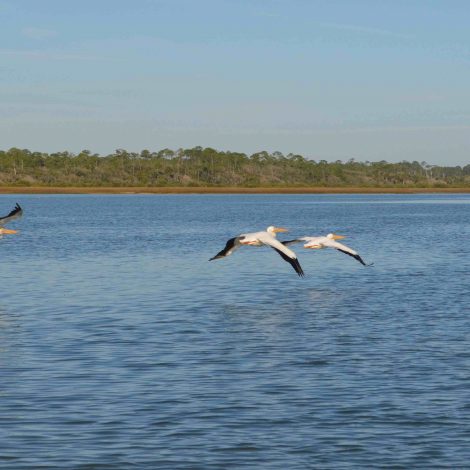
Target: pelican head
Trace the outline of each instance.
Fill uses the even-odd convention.
[[[338,240],[346,238],[345,236],[333,234],[331,233],[327,235],[327,238],[334,240]]]
[[[13,230],[4,228],[0,228],[0,235],[9,234],[14,234],[19,233],[15,230]]]
[[[276,233],[283,232],[288,232],[288,230],[286,229],[281,227],[269,226],[266,231],[271,235],[275,237],[276,235]]]

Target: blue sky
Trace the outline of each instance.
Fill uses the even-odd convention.
[[[15,146],[39,151],[88,150],[105,154],[119,148],[131,150],[189,147],[198,145],[250,153],[262,150],[300,153],[316,160],[415,160],[438,164],[470,164],[470,2],[464,0],[248,0],[82,0],[78,2],[59,0],[0,0],[0,149]]]

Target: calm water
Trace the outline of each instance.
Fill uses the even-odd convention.
[[[397,468],[470,468],[470,242],[470,195],[416,195],[118,196],[22,196],[0,196],[0,214],[8,212],[17,200],[26,209],[24,218],[10,225],[22,234],[0,239],[0,467],[9,469],[246,468],[290,469]],[[260,230],[272,224],[291,228],[289,236],[340,233],[374,268],[365,268],[353,259],[335,251],[311,251],[294,246],[307,277],[302,279],[270,248],[245,248],[226,260],[207,262],[230,237],[244,231]]]

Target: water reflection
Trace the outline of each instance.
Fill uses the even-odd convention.
[[[470,225],[466,206],[470,196],[314,196],[20,196],[27,211],[20,236],[7,246],[2,242],[2,302],[0,306],[0,421],[0,467],[11,468],[194,468],[308,468],[314,462],[320,468],[441,467],[465,468],[469,459],[465,430],[469,410],[466,401],[467,325],[469,246],[464,240]],[[294,234],[342,232],[375,266],[369,270],[337,252],[312,253],[301,249],[298,254],[307,276],[302,280],[271,251],[248,249],[216,264],[207,261],[234,230],[261,228],[282,221]],[[130,230],[122,234],[123,219]]]

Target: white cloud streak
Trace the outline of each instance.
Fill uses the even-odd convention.
[[[46,51],[36,50],[26,50],[4,49],[0,49],[0,56],[7,56],[12,57],[29,59],[36,60],[50,60],[65,61],[69,60],[86,61],[99,61],[104,59],[96,56],[76,53],[70,53],[58,51],[52,51],[44,50]]]
[[[27,28],[23,28],[21,31],[22,35],[31,39],[38,40],[43,40],[57,36],[57,32],[53,30],[38,28],[33,27],[29,27]]]
[[[373,28],[356,25],[336,23],[321,23],[320,26],[326,28],[357,33],[364,34],[380,36],[397,38],[402,39],[410,39],[414,36],[407,34],[399,33],[383,29],[377,28]]]

